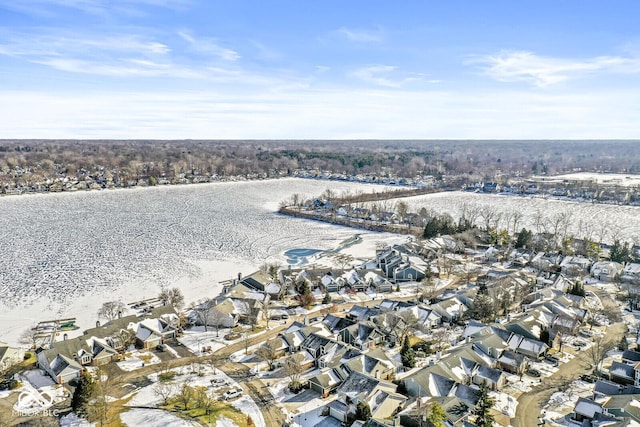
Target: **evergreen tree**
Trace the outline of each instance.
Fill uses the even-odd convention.
[[[525,228],[522,228],[520,232],[517,235],[515,246],[516,248],[520,248],[529,247],[531,244],[533,237],[533,233]]]
[[[583,283],[578,282],[576,282],[568,289],[567,293],[574,295],[580,296],[584,297],[586,294]]]
[[[628,343],[625,335],[621,339],[620,343],[618,345],[618,350],[620,351],[624,351],[628,349]]]
[[[473,302],[473,307],[468,313],[468,317],[484,322],[491,322],[495,320],[497,313],[497,309],[493,298],[486,293],[481,293],[479,290]]]
[[[331,302],[331,297],[329,293],[330,292],[326,292],[322,301],[323,304],[330,304]]]
[[[89,403],[93,397],[96,388],[95,383],[89,374],[85,372],[83,376],[80,379],[72,397],[71,406],[73,411],[80,417],[87,418],[88,414],[88,410]]]
[[[495,399],[489,396],[486,382],[484,382],[480,385],[480,389],[477,393],[478,401],[472,413],[476,416],[475,426],[479,427],[494,427],[495,417],[489,413],[495,404]]]
[[[446,414],[443,408],[438,402],[434,402],[430,407],[426,419],[429,427],[445,427],[444,422],[446,418]]]
[[[430,219],[428,223],[425,226],[423,233],[423,237],[426,239],[437,237],[439,233],[439,226],[437,218],[436,219],[435,217]]]
[[[412,368],[415,367],[415,355],[413,349],[410,347],[409,338],[408,336],[405,336],[402,347],[400,352],[401,358],[402,363],[404,367]]]
[[[548,345],[551,343],[549,343],[550,337],[550,333],[548,328],[543,328],[540,333],[540,341]]]
[[[632,260],[631,251],[629,244],[625,241],[622,245],[619,240],[615,240],[613,244],[610,249],[610,260],[616,262],[622,263],[623,264]]]
[[[357,404],[356,409],[356,419],[359,420],[365,421],[371,418],[371,411],[370,407],[366,401],[361,401]]]

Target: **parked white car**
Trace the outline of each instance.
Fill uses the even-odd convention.
[[[231,389],[225,392],[222,396],[222,400],[229,400],[233,399],[242,395],[242,389],[236,388],[238,389]]]

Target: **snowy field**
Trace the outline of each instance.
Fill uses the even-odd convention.
[[[238,272],[249,274],[268,261],[286,262],[285,251],[298,248],[326,250],[333,249],[356,233],[353,229],[274,214],[280,202],[295,193],[308,197],[320,195],[327,187],[337,192],[361,190],[368,193],[382,187],[365,184],[293,179],[196,185],[35,195],[0,198],[0,223],[4,231],[0,237],[4,261],[0,266],[0,340],[16,343],[21,331],[39,321],[72,316],[77,317],[81,330],[90,327],[97,321],[95,314],[102,302],[119,298],[125,303],[157,296],[162,285],[181,287],[187,301],[219,294],[219,282],[236,277]]]
[[[518,211],[523,214],[522,220],[518,223],[518,231],[523,227],[535,231],[539,228],[544,231],[546,225],[550,230],[550,222],[560,214],[570,214],[569,232],[580,238],[590,232],[592,238],[598,240],[602,232],[604,241],[610,241],[614,238],[613,231],[620,239],[640,242],[640,207],[584,203],[537,197],[472,193],[466,192],[444,192],[401,199],[407,203],[410,212],[418,212],[422,207],[440,213],[448,213],[457,221],[464,207],[477,212],[481,212],[483,208],[494,208],[496,212],[502,215],[498,228],[507,228],[506,221],[508,216],[511,212]],[[481,215],[476,222],[483,225],[483,219]]]
[[[577,173],[545,177],[551,179],[568,180],[591,181],[603,184],[618,185],[628,187],[640,185],[640,175],[616,174],[610,174],[594,173],[580,172],[582,173]]]

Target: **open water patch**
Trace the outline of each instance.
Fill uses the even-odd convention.
[[[295,265],[304,265],[309,263],[308,258],[318,253],[322,252],[322,250],[317,249],[299,248],[291,249],[284,252],[286,259],[287,264],[294,266]]]

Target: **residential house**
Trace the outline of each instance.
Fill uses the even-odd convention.
[[[369,285],[367,281],[360,277],[357,270],[353,268],[345,272],[340,276],[339,280],[351,289],[358,292],[362,292],[366,291]]]
[[[311,389],[319,393],[324,398],[337,389],[347,377],[349,375],[339,367],[333,368],[325,368],[318,374],[308,379],[310,389]]]
[[[625,394],[621,395],[608,397],[606,401],[602,405],[605,414],[621,419],[629,419],[635,421],[636,425],[640,424],[640,394]]]
[[[334,277],[331,271],[329,271],[319,280],[325,292],[338,292],[340,289],[343,282]]]
[[[634,366],[625,363],[614,361],[609,369],[610,379],[615,382],[619,384],[628,385],[632,385],[635,383],[636,375],[639,373],[635,371]]]
[[[404,426],[419,427],[423,422],[422,418],[425,412],[424,406],[428,408],[431,404],[436,403],[444,410],[445,416],[445,425],[448,427],[466,427],[471,425],[466,422],[474,407],[456,396],[448,396],[425,399],[416,399],[416,407],[408,411],[403,411],[400,417],[400,424]]]
[[[622,354],[622,360],[623,362],[631,365],[635,365],[636,363],[640,362],[640,352],[639,352],[634,349],[627,349],[629,350],[625,350]]]
[[[23,361],[25,353],[23,349],[9,346],[7,343],[0,343],[0,372],[4,371],[13,365],[17,364]]]
[[[427,306],[421,305],[404,305],[398,308],[399,313],[410,312],[417,321],[419,326],[424,329],[432,329],[438,326],[442,323],[442,316],[438,312],[431,308]]]
[[[149,318],[141,321],[136,325],[135,330],[136,345],[145,349],[154,349],[168,339],[172,339],[176,337],[176,327],[162,318]]]
[[[103,339],[83,335],[76,338],[53,343],[52,348],[37,353],[38,366],[50,375],[53,380],[60,384],[67,382],[82,375],[83,366],[97,366],[105,364],[115,360],[118,356],[118,351],[113,348]]]
[[[569,276],[574,277],[582,275],[589,272],[592,262],[587,258],[580,256],[565,256],[562,260],[560,264],[560,268],[563,273]]]
[[[266,272],[262,270],[258,270],[258,271],[251,274],[240,279],[240,283],[250,289],[261,292],[265,292],[267,285],[272,282],[271,276]]]
[[[330,332],[334,334],[338,334],[342,330],[347,327],[355,324],[357,321],[343,317],[336,316],[332,314],[328,314],[323,318],[322,323]]]
[[[379,379],[372,378],[366,375],[356,372],[351,372],[349,377],[337,388],[338,398],[329,404],[329,415],[343,423],[349,413],[354,413],[358,403],[363,401],[367,403],[371,410],[371,418],[378,419],[384,419],[389,418],[396,413],[399,409],[403,407],[407,399],[406,397],[396,392],[396,386],[392,383]]]
[[[624,267],[621,278],[623,281],[631,283],[640,283],[640,263],[627,263]]]
[[[472,382],[477,385],[486,384],[489,389],[496,391],[501,390],[504,386],[506,382],[506,376],[503,371],[485,366],[479,365],[474,371]]]
[[[288,352],[293,353],[298,352],[301,348],[302,342],[311,334],[320,332],[322,328],[315,326],[309,326],[299,322],[295,322],[278,335],[284,340],[288,347]]]
[[[355,305],[346,313],[346,318],[358,322],[362,321],[366,321],[382,313],[382,309],[368,307],[364,306]]]
[[[349,372],[358,372],[373,378],[391,381],[394,377],[396,368],[392,362],[385,356],[383,352],[378,353],[374,353],[360,354],[354,357],[347,359],[342,365],[343,369],[345,369]]]
[[[528,360],[523,354],[519,354],[511,350],[505,350],[497,360],[499,368],[503,370],[510,373],[519,375],[524,373],[526,371],[528,364]]]
[[[458,299],[459,298],[454,297],[431,305],[431,309],[441,316],[443,322],[453,323],[458,321],[464,314],[464,313],[468,311],[468,307]]]
[[[577,421],[583,425],[591,425],[589,424],[584,424],[585,421],[589,423],[595,419],[598,414],[602,414],[604,411],[601,405],[589,399],[584,398],[580,397],[574,408],[573,419]]]
[[[339,332],[342,341],[355,347],[361,349],[371,348],[379,345],[384,341],[385,335],[381,330],[377,328],[376,324],[370,321],[360,321],[360,322],[345,328]]]
[[[375,270],[373,271],[367,271],[364,275],[364,279],[369,286],[374,289],[378,292],[391,292],[393,289],[393,284],[383,276],[382,270]]]
[[[619,263],[611,261],[598,261],[593,264],[590,272],[591,276],[598,279],[598,280],[611,282],[622,275],[624,275],[624,266]]]

